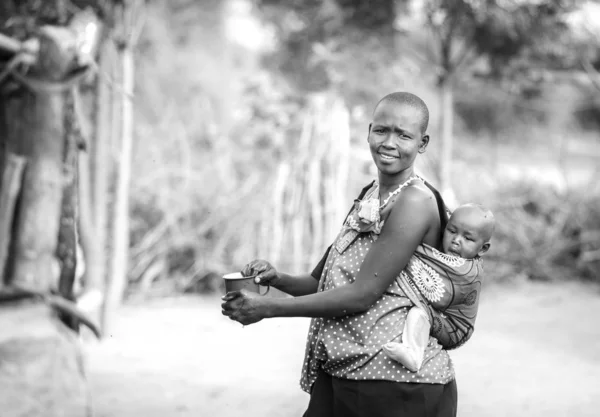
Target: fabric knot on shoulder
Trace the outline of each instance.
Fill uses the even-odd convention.
[[[358,201],[357,206],[348,217],[346,224],[352,229],[360,233],[372,232],[379,235],[383,226],[383,222],[380,216],[379,198],[369,198],[369,199]]]

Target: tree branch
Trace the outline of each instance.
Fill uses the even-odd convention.
[[[588,59],[582,59],[581,62],[584,69],[588,75],[590,80],[596,89],[600,91],[600,74],[593,66]]]

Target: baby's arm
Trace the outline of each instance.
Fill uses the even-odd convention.
[[[439,344],[447,350],[455,349],[461,346],[469,340],[473,333],[474,329],[474,321],[477,311],[477,305],[474,305],[468,313],[473,318],[469,320],[463,317],[455,311],[446,310],[442,312],[430,306],[428,307],[430,312],[432,321],[431,326],[431,336],[437,339]]]
[[[405,324],[401,343],[390,342],[383,346],[384,352],[391,358],[399,362],[408,369],[413,372],[417,372],[421,367],[423,362],[425,350],[429,341],[430,327],[429,317],[426,311],[419,307],[414,307],[409,310]]]

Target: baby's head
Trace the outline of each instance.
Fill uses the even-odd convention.
[[[490,240],[494,230],[495,224],[494,216],[491,211],[478,204],[466,204],[455,209],[448,221],[443,237],[443,252],[449,254],[468,259],[483,255],[490,248]]]

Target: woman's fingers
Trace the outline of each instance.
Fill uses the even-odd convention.
[[[271,275],[270,272],[272,271],[268,270],[257,275],[255,279],[254,278],[255,283],[260,284],[268,283],[270,281],[269,276]]]
[[[256,261],[252,261],[247,264],[244,267],[241,272],[243,276],[250,276],[254,275],[253,271],[254,267],[254,262]]]
[[[222,310],[222,314],[233,320],[245,325],[254,323],[261,320],[263,318],[257,310],[255,305],[257,300],[262,299],[258,294],[252,293],[245,290],[241,290],[228,293],[222,298],[227,300],[221,304]]]
[[[261,261],[260,267],[256,268],[257,275],[254,281],[258,284],[265,285],[269,285],[273,280],[277,278],[277,272],[269,262],[265,261]]]
[[[255,283],[263,285],[267,285],[271,284],[271,281],[277,278],[277,272],[269,262],[261,259],[257,259],[250,262],[242,269],[242,275],[247,276],[255,276],[254,281]]]
[[[224,301],[230,301],[235,299],[241,296],[243,294],[239,291],[231,291],[227,293],[221,298]]]
[[[233,313],[237,311],[243,303],[243,295],[241,291],[234,291],[228,293],[221,299],[225,301],[221,304],[222,310],[222,314],[230,317],[231,319]]]
[[[268,262],[264,260],[258,259],[259,260],[254,260],[248,263],[242,270],[242,275],[247,276],[251,276],[258,275],[267,271],[272,268]]]
[[[246,265],[242,271],[242,275],[246,276],[250,276],[255,275],[258,273],[262,272],[260,261],[261,260],[253,260]]]

